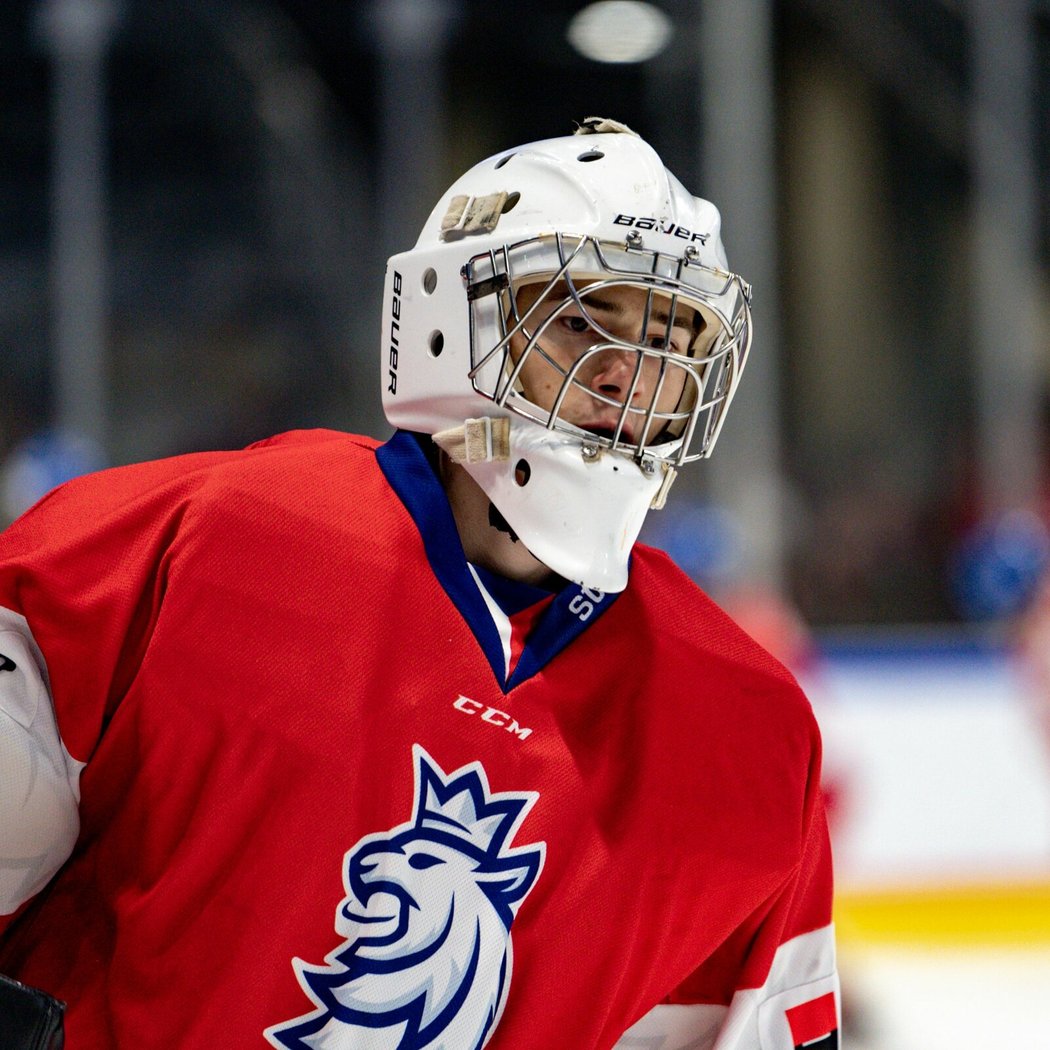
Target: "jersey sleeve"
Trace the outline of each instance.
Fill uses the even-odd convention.
[[[627,1031],[615,1047],[620,1050],[658,1045],[664,1050],[796,1050],[837,1050],[839,1044],[840,998],[832,920],[832,880],[831,855],[819,775],[819,740],[807,789],[798,864],[776,894],[663,1003],[654,1007]]]
[[[57,489],[0,534],[0,901],[0,915],[8,915],[43,886],[69,856],[78,835],[79,779],[98,745],[103,729],[133,678],[157,614],[163,592],[166,558],[193,488],[186,475],[188,457],[108,471],[71,482]]]

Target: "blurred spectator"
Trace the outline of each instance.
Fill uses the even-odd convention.
[[[57,485],[74,477],[100,469],[106,465],[101,450],[84,437],[55,430],[42,430],[19,443],[10,451],[0,466],[0,526],[7,525]]]

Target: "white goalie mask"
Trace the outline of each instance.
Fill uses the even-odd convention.
[[[477,165],[456,181],[434,209],[413,249],[388,260],[383,325],[384,410],[391,425],[429,435],[468,471],[531,554],[564,578],[604,592],[625,588],[629,555],[649,508],[660,507],[680,465],[711,454],[742,372],[751,340],[749,287],[727,268],[716,207],[689,194],[648,144],[621,125],[592,119],[574,136],[541,141],[499,154]]]

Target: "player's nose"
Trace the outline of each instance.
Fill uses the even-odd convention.
[[[646,382],[637,351],[609,347],[599,352],[595,358],[595,367],[590,379],[590,390],[603,395],[623,401],[629,397],[634,402],[645,395]]]

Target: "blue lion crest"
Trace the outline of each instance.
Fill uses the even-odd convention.
[[[544,843],[515,847],[508,845],[538,797],[537,792],[492,793],[478,761],[446,775],[420,745],[414,746],[416,788],[412,819],[388,831],[365,836],[345,854],[343,872],[346,895],[336,912],[335,932],[346,939],[319,966],[292,960],[301,987],[317,1007],[309,1013],[269,1028],[264,1034],[274,1047],[292,1050],[477,1050],[485,1044],[499,1021],[510,984],[512,965],[511,925],[521,903],[535,884],[544,863]]]

